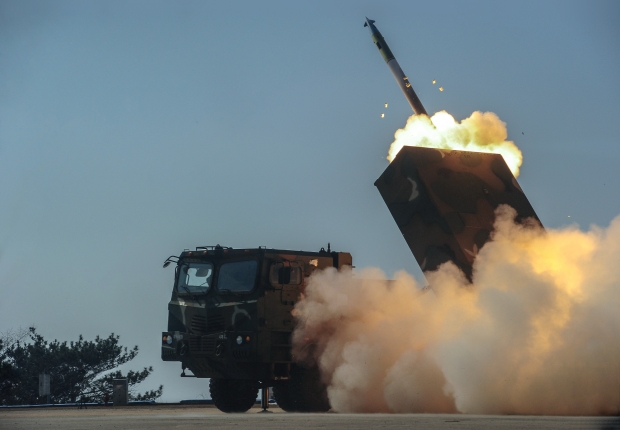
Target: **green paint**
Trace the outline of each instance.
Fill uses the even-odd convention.
[[[382,36],[378,33],[372,33],[372,39],[375,44],[378,48],[383,58],[386,63],[395,58],[391,51],[389,47]]]

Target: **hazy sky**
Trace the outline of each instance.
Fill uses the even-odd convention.
[[[495,112],[507,125],[510,138],[523,150],[524,160],[519,181],[545,227],[607,225],[620,211],[620,2],[356,2],[58,1],[0,1],[0,10],[0,331],[34,324],[45,337],[65,340],[118,333],[124,346],[140,345],[140,353],[131,368],[152,364],[156,370],[144,389],[164,383],[163,402],[209,394],[206,380],[180,379],[180,364],[160,361],[160,333],[167,328],[167,306],[172,286],[173,268],[161,269],[164,259],[185,249],[205,245],[316,250],[330,242],[335,250],[352,252],[356,267],[377,266],[390,275],[403,268],[421,278],[421,272],[373,183],[387,166],[386,154],[395,132],[412,112],[363,26],[365,16],[374,19],[428,111],[446,110],[460,120],[477,110]]]

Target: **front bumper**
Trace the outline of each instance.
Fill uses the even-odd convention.
[[[249,332],[222,332],[205,335],[200,335],[175,331],[171,332],[162,332],[162,345],[161,356],[163,361],[177,361],[198,360],[205,359],[219,361],[255,361],[256,357],[255,350],[255,333]]]

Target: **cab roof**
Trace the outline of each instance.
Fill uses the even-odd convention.
[[[334,254],[331,250],[327,251],[322,248],[317,252],[278,249],[262,247],[254,248],[235,248],[217,245],[215,246],[200,246],[193,250],[186,249],[181,253],[180,258],[193,258],[205,256],[229,256],[252,255],[277,254],[293,255],[315,257],[330,257]]]

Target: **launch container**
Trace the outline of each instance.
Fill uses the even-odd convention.
[[[540,225],[538,217],[501,155],[497,154],[405,146],[375,183],[388,208],[422,270],[426,272],[435,270],[443,263],[451,261],[461,269],[471,281],[474,258],[493,233],[496,209],[503,204],[508,205],[516,210],[518,223],[530,218]]]

